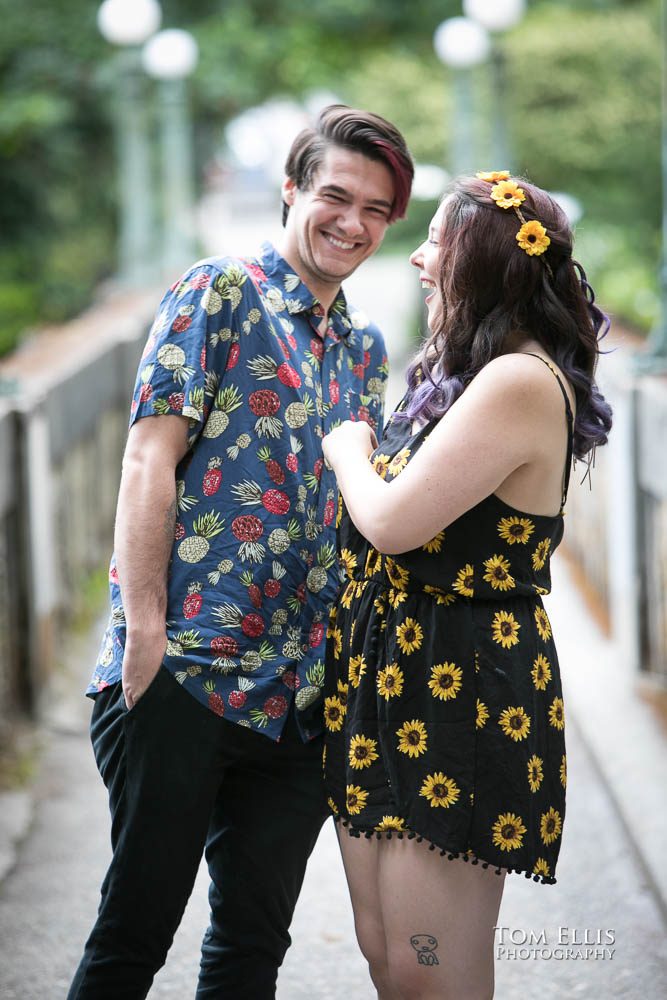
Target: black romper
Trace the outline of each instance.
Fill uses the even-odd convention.
[[[566,763],[563,702],[558,662],[551,627],[540,596],[550,591],[550,558],[563,536],[563,515],[572,456],[573,418],[568,396],[555,369],[550,365],[564,395],[568,427],[568,449],[561,508],[557,516],[531,515],[509,506],[492,493],[424,545],[395,557],[382,555],[357,531],[343,505],[339,514],[339,553],[346,580],[331,618],[327,647],[325,774],[331,810],[353,835],[416,837],[448,857],[522,873],[544,883],[554,883],[565,810]],[[411,434],[409,421],[391,417],[372,460],[376,473],[389,480],[400,474],[428,434],[432,423]]]

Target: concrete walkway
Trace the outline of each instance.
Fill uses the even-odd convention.
[[[613,649],[588,614],[563,558],[557,560],[554,575],[555,592],[547,604],[559,647],[568,716],[568,810],[557,886],[540,886],[514,875],[507,879],[497,938],[497,999],[582,997],[586,1000],[640,1000],[667,995],[667,968],[661,911],[663,882],[657,845],[664,842],[665,740],[647,710],[633,696],[631,683],[621,686]],[[90,704],[82,694],[96,649],[100,624],[71,644],[66,670],[56,678],[42,735],[43,752],[36,782],[22,794],[0,797],[0,863],[4,852],[9,873],[0,888],[0,997],[4,1000],[58,1000],[63,997],[96,912],[99,885],[109,859],[108,820],[105,793],[94,766],[87,735]],[[278,1000],[372,1000],[374,993],[354,941],[351,913],[333,828],[327,824],[315,850],[292,928],[293,943],[279,981]],[[407,263],[378,257],[347,285],[349,298],[382,324],[395,373],[389,388],[390,407],[400,398],[407,339],[419,287]],[[160,1000],[186,1000],[194,995],[200,939],[207,923],[206,872],[202,870],[166,967],[159,975],[150,996]],[[224,230],[231,239],[233,224]]]

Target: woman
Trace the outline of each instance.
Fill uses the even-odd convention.
[[[429,337],[409,370],[407,395],[389,422],[379,447],[368,424],[345,422],[324,439],[324,455],[335,470],[344,504],[339,520],[341,559],[348,578],[330,627],[325,718],[327,728],[326,775],[354,909],[357,935],[380,1000],[479,1000],[493,996],[493,937],[506,873],[515,870],[544,883],[554,882],[565,809],[566,764],[562,691],[550,624],[539,596],[550,590],[549,558],[561,540],[571,458],[583,458],[607,439],[612,413],[593,382],[599,335],[609,327],[579,266],[572,258],[572,236],[564,213],[544,191],[503,171],[458,180],[432,220],[428,238],[410,257],[427,292]]]

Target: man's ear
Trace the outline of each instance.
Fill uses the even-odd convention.
[[[294,204],[297,188],[295,181],[286,176],[281,187],[282,199],[290,208]]]

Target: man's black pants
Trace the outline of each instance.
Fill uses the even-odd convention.
[[[163,964],[190,895],[204,847],[212,881],[209,894],[212,921],[203,941],[197,1000],[269,1000],[275,996],[277,973],[290,942],[289,927],[309,857],[326,814],[322,777],[322,739],[304,745],[298,734],[292,708],[280,743],[220,718],[186,693],[164,666],[132,711],[126,709],[120,682],[97,694],[91,721],[91,736],[98,767],[110,794],[113,857],[102,886],[99,913],[67,1000],[136,1000],[146,997],[156,972]]]

